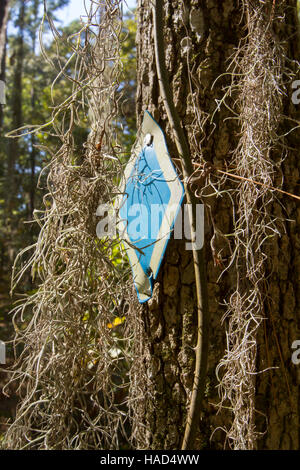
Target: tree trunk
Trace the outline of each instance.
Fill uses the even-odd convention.
[[[6,47],[6,30],[8,18],[9,4],[8,0],[2,0],[0,7],[0,81],[5,81],[5,67]],[[0,129],[2,128],[3,120],[3,111],[0,103]]]
[[[10,98],[10,104],[12,115],[12,130],[20,128],[23,124],[22,101],[22,84],[23,72],[24,48],[25,8],[26,10],[25,1],[19,2],[19,11],[17,23],[18,33],[13,53],[14,59],[14,68],[12,76],[13,86],[13,92]],[[17,206],[18,186],[16,164],[19,160],[20,148],[18,140],[14,138],[10,138],[8,142],[7,157],[7,168],[5,185],[6,187],[6,208],[5,215],[9,241],[7,250],[11,263],[15,254],[13,239],[13,212]]]
[[[6,30],[8,18],[8,8],[9,4],[8,0],[4,0],[1,2],[0,9],[0,73],[2,74],[4,69],[3,64],[3,58],[5,50],[6,40]]]
[[[240,254],[238,267],[234,264],[219,278],[223,268],[229,261],[235,247],[233,239],[221,234],[231,234],[234,229],[232,202],[230,197],[215,194],[209,182],[220,182],[221,175],[202,176],[202,200],[206,206],[205,230],[206,258],[209,297],[210,323],[209,363],[205,396],[194,448],[259,447],[266,449],[298,449],[299,409],[299,373],[296,366],[291,364],[291,344],[297,337],[297,307],[299,303],[299,253],[295,252],[299,235],[295,223],[283,222],[282,235],[266,248],[268,259],[264,263],[264,279],[259,286],[262,291],[261,314],[265,319],[254,336],[255,347],[252,358],[257,372],[273,366],[279,367],[255,376],[249,370],[249,390],[242,390],[245,395],[254,388],[256,413],[249,419],[255,428],[255,440],[246,437],[244,444],[233,444],[230,430],[238,414],[237,410],[230,411],[231,402],[225,400],[222,407],[218,409],[221,372],[217,381],[216,369],[227,349],[226,329],[232,329],[234,315],[223,318],[228,308],[224,304],[235,290],[240,276],[245,291],[249,293],[254,288]],[[165,27],[164,34],[167,66],[174,102],[189,143],[194,163],[210,162],[214,168],[229,172],[233,154],[241,146],[242,110],[237,120],[236,107],[243,90],[235,87],[223,102],[224,93],[235,79],[229,72],[234,72],[235,62],[230,62],[237,48],[248,43],[245,33],[249,27],[249,17],[234,0],[219,2],[166,0],[164,4],[165,12]],[[143,339],[140,360],[136,366],[136,380],[143,391],[141,400],[135,403],[137,445],[141,448],[164,449],[179,449],[182,442],[193,382],[197,330],[196,299],[192,253],[186,250],[184,241],[170,240],[158,280],[155,284],[153,298],[140,310]],[[164,131],[171,156],[178,158],[173,134],[160,93],[155,62],[153,38],[153,19],[150,0],[139,0],[137,48],[137,121],[139,126],[146,108],[152,114]],[[262,13],[270,16],[272,38],[281,42],[286,59],[283,75],[297,56],[295,37],[297,33],[296,0],[288,0],[277,10],[277,2],[271,2]],[[283,172],[286,191],[295,192],[299,164],[294,149],[298,148],[299,134],[292,132],[288,137],[286,158],[282,164],[278,161],[283,154],[280,141],[272,151],[271,160],[278,162],[273,185],[280,185],[279,171]],[[276,194],[278,202],[274,200],[267,210],[281,218],[295,220],[299,216],[294,199]],[[290,83],[287,83],[287,93],[282,102],[283,114],[296,120],[296,110],[290,99]],[[231,194],[238,211],[242,206],[243,190]],[[223,191],[235,189],[239,181],[233,178],[224,182]],[[290,129],[288,120],[282,118],[278,125],[282,134]],[[280,20],[281,7],[286,14]],[[290,389],[290,404],[287,398],[287,389]],[[260,440],[258,433],[265,433]],[[285,208],[285,213],[280,205],[281,201]],[[254,225],[250,230],[255,233]]]
[[[31,134],[30,138],[31,142],[30,157],[30,172],[31,170],[30,178],[29,201],[29,219],[33,219],[33,213],[35,206],[36,179],[35,172],[37,152],[35,147],[36,141],[35,135]],[[36,89],[35,77],[32,77],[31,94],[31,100],[32,116],[34,116],[36,101],[36,94],[35,87]],[[39,0],[35,0],[33,3],[33,23],[37,25],[38,23],[39,4]],[[32,30],[31,33],[31,41],[32,53],[35,57],[36,51],[36,42],[38,30]]]

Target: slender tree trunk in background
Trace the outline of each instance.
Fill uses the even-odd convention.
[[[35,135],[31,134],[30,166],[31,175],[30,180],[29,208],[29,218],[31,219],[33,215],[35,200],[36,183],[35,172],[36,160],[37,152],[35,146]],[[34,116],[35,105],[36,103],[35,82],[35,79],[36,78],[32,77],[31,94],[31,98],[32,116]],[[33,4],[33,21],[36,25],[38,21],[39,5],[39,0],[35,0]],[[32,31],[31,38],[32,52],[34,56],[36,52],[36,41],[38,30]]]
[[[0,60],[0,68],[0,72],[2,75],[4,69],[3,64],[3,57],[5,52],[6,38],[6,30],[8,18],[9,3],[8,0],[2,0],[1,4],[0,5]]]
[[[12,122],[12,129],[17,129],[23,125],[22,106],[22,80],[23,72],[24,50],[25,7],[25,2],[19,2],[18,29],[18,35],[16,39],[15,48],[13,52],[14,60],[14,68],[12,76],[13,86],[13,93],[10,98],[11,102]],[[13,230],[11,225],[13,211],[16,205],[17,201],[18,184],[17,180],[16,165],[19,159],[20,151],[19,141],[16,139],[9,139],[8,145],[7,164],[7,171],[5,184],[7,188],[6,211],[6,223],[10,234],[8,238],[13,238],[12,232]],[[10,259],[12,260],[14,256],[14,251],[11,243],[8,249]]]
[[[30,162],[30,168],[31,174],[30,183],[29,214],[29,218],[32,219],[33,213],[35,206],[35,200],[36,180],[35,176],[36,156],[35,141],[34,135],[32,133],[31,137],[31,141]]]
[[[195,161],[207,161],[225,171],[239,142],[240,127],[231,110],[225,106],[217,107],[232,79],[226,72],[233,53],[245,36],[246,16],[242,14],[241,5],[233,0],[218,2],[192,0],[183,2],[167,0],[164,4],[165,12],[165,45],[167,65],[176,108],[189,141]],[[170,240],[158,280],[155,284],[153,298],[140,310],[144,334],[141,360],[137,368],[143,369],[147,382],[142,401],[137,406],[141,424],[136,435],[139,447],[158,449],[179,449],[182,443],[187,411],[192,387],[195,356],[193,348],[196,344],[196,301],[192,255],[181,241]],[[269,284],[265,310],[266,321],[257,334],[257,370],[278,367],[253,378],[256,393],[255,405],[257,412],[254,419],[257,431],[263,433],[256,446],[266,449],[297,449],[299,445],[299,368],[291,363],[291,343],[300,338],[298,313],[300,289],[299,229],[296,224],[287,222],[281,236],[271,245],[266,271]],[[213,236],[213,226],[226,235],[233,231],[231,200],[227,197],[207,197],[212,192],[208,186],[204,201],[210,209],[206,211],[205,232],[211,329],[206,393],[195,448],[211,448],[220,449],[226,446],[224,429],[229,430],[234,416],[229,409],[223,408],[218,412],[216,405],[219,401],[216,368],[227,347],[225,330],[228,320],[222,321],[225,311],[224,302],[234,290],[235,274],[229,271],[218,281],[222,264],[218,252],[225,261],[229,260],[231,247],[226,238]],[[137,118],[139,127],[145,110],[149,110],[164,131],[171,156],[178,157],[173,135],[160,94],[155,63],[153,39],[153,21],[150,0],[139,0],[138,9],[137,64]],[[297,31],[296,0],[283,1],[286,15],[274,25],[275,36],[282,41],[287,60],[285,66],[292,67],[290,61],[297,58]],[[294,132],[288,136],[289,152],[281,167],[287,191],[297,192],[296,177],[299,173],[299,160],[295,149],[299,148],[299,135]],[[300,221],[295,200],[283,197],[284,212],[277,201],[269,210],[284,218]],[[286,83],[287,93],[283,100],[284,114],[295,119],[298,111],[291,102],[291,83]],[[289,125],[284,119],[281,123],[282,135]],[[233,90],[231,105],[237,98],[237,91]]]
[[[9,4],[8,0],[3,0],[0,5],[0,80],[5,82],[5,67],[6,47],[6,30],[8,18]],[[3,123],[3,110],[0,104],[0,130]]]
[[[11,98],[12,116],[12,128],[16,129],[22,126],[23,122],[22,111],[22,81],[23,71],[24,49],[24,38],[25,16],[25,2],[20,2],[19,9],[18,26],[19,30],[15,45],[15,49],[13,53],[14,57],[13,86],[14,93]],[[13,181],[14,177],[15,162],[17,162],[19,155],[19,147],[16,139],[11,139],[10,142],[8,160],[8,179]]]
[[[6,31],[8,18],[9,6],[9,0],[3,0],[0,5],[0,80],[5,82],[5,70],[6,48],[7,35]],[[5,147],[4,143],[3,130],[2,132],[4,114],[3,109],[3,105],[0,104],[0,146],[2,149]],[[0,245],[1,249],[0,256],[1,263],[0,268],[0,273],[2,274],[3,267],[4,261],[4,246],[1,242]]]

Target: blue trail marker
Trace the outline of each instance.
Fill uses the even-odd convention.
[[[147,302],[151,298],[153,281],[157,276],[174,224],[184,196],[184,189],[171,160],[166,144],[164,134],[150,113],[146,111],[144,117],[140,134],[134,152],[125,169],[121,190],[123,194],[119,200],[119,231],[127,251],[133,274],[133,278],[140,303]]]

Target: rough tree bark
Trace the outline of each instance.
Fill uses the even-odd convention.
[[[238,144],[239,130],[238,120],[228,119],[233,111],[223,106],[215,113],[217,106],[224,94],[224,87],[231,84],[231,77],[226,73],[230,58],[245,36],[246,19],[239,2],[232,0],[216,2],[210,0],[196,1],[165,0],[165,44],[169,76],[176,107],[196,159],[198,153],[216,167],[225,168]],[[179,449],[182,443],[187,410],[192,386],[195,356],[192,348],[196,345],[196,302],[192,256],[182,241],[171,240],[151,300],[140,312],[144,330],[144,355],[142,366],[148,379],[143,408],[143,425],[138,445],[155,449]],[[291,363],[291,344],[296,339],[300,339],[298,311],[300,296],[299,220],[300,214],[296,200],[284,198],[274,204],[272,210],[280,217],[298,221],[284,224],[285,233],[272,244],[267,268],[269,275],[269,304],[265,308],[266,320],[257,337],[258,348],[257,370],[279,367],[256,377],[256,427],[262,435],[256,447],[267,449],[298,449],[299,442],[299,368]],[[215,370],[226,348],[225,323],[221,321],[225,311],[223,302],[233,288],[234,276],[226,274],[218,281],[221,269],[215,254],[222,248],[222,258],[229,258],[228,246],[223,239],[212,241],[212,221],[225,234],[232,231],[232,210],[229,198],[207,198],[211,210],[206,213],[205,230],[211,330],[206,393],[195,448],[221,448],[228,446],[223,430],[230,427],[232,416],[230,409],[219,410],[215,405],[219,402]],[[171,156],[176,158],[177,154],[173,136],[160,95],[155,63],[153,39],[153,21],[150,0],[139,0],[138,14],[137,56],[138,60],[137,119],[139,127],[145,110],[149,110],[165,132]],[[296,0],[287,0],[284,18],[274,29],[279,40],[283,39],[287,65],[297,57],[297,31]],[[287,191],[296,193],[299,171],[299,160],[294,149],[299,148],[299,136],[294,132],[288,136],[290,149],[281,168]],[[291,102],[290,86],[287,82],[288,93],[284,99],[284,114],[295,119],[298,111]],[[198,112],[203,125],[201,130],[194,117]],[[284,120],[280,127],[287,129],[289,124]],[[279,206],[282,200],[286,211]]]

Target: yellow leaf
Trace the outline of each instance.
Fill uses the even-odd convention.
[[[118,325],[122,324],[122,319],[120,317],[116,317],[113,322],[114,324],[114,326],[118,326]]]
[[[122,322],[123,324],[126,318],[125,316],[122,317],[116,317],[113,321],[112,323],[108,323],[107,325],[108,329],[109,327],[110,329],[122,324]]]

